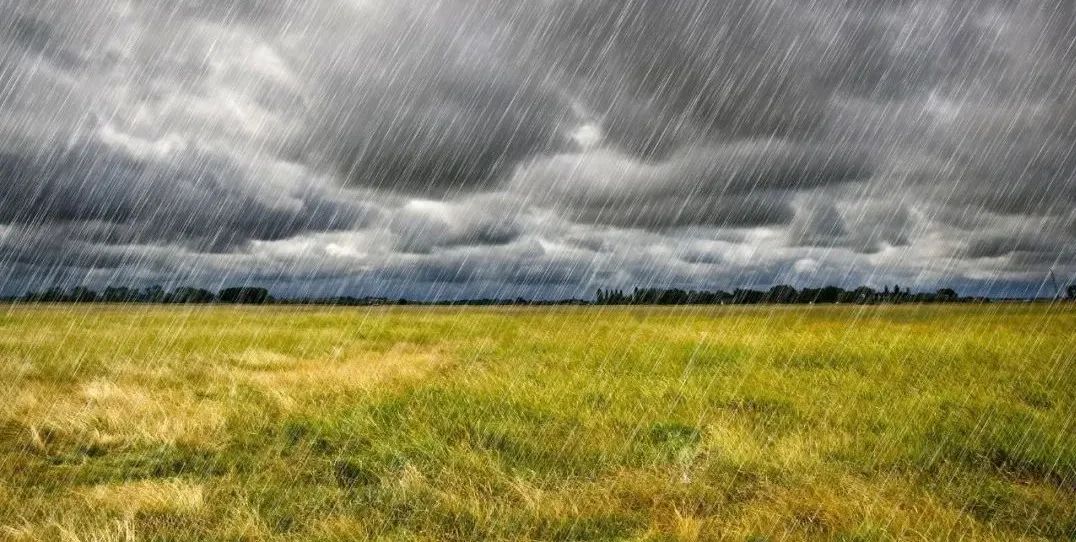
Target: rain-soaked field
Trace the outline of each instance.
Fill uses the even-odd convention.
[[[1072,539],[1076,527],[1076,307],[994,304],[989,306],[730,308],[399,309],[55,306],[4,309],[0,322],[0,540],[336,540],[367,539],[920,540]]]

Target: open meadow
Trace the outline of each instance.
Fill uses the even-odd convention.
[[[1076,305],[986,305],[781,307],[339,308],[188,306],[16,306],[0,310],[0,540],[741,540],[1072,540],[1076,535]]]

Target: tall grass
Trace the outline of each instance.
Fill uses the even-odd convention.
[[[984,306],[464,309],[436,308],[16,307],[0,313],[0,540],[521,540],[1031,540],[1076,538],[1076,311],[1072,307],[990,305]]]

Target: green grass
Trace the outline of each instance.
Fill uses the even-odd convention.
[[[986,306],[467,309],[445,308],[18,307],[0,311],[0,539],[7,540],[774,540],[1074,540],[1076,531],[1076,307],[995,304]]]

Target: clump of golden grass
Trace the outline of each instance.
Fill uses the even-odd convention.
[[[1076,310],[1066,306],[984,306],[470,309],[324,309],[203,307],[14,307],[0,317],[0,540],[68,540],[636,539],[645,540],[1028,540],[1073,538],[1076,527]]]
[[[204,502],[203,486],[178,479],[162,480],[153,479],[111,484],[100,484],[85,489],[84,494],[89,505],[94,508],[120,513],[125,516],[134,516],[140,514],[165,514],[188,515],[198,514],[203,508]]]

